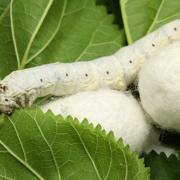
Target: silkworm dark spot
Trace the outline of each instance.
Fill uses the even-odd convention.
[[[9,89],[8,88],[7,86],[2,86],[4,85],[0,84],[0,89],[4,92]]]
[[[129,63],[132,63],[132,60],[129,60]]]
[[[88,74],[86,72],[85,76],[88,77]]]
[[[66,73],[66,77],[68,77],[68,73]]]
[[[43,79],[41,77],[40,81],[43,82]]]
[[[7,103],[9,101],[6,97],[5,100]]]
[[[178,28],[174,27],[174,31],[177,31],[177,29]]]
[[[21,101],[20,97],[18,97],[16,98],[16,102],[20,107],[21,105]],[[14,98],[15,98],[15,97],[14,96]]]
[[[24,101],[25,105],[29,105],[30,98],[26,93],[24,96]]]
[[[109,74],[109,71],[106,71],[106,74]]]
[[[155,44],[152,44],[153,47],[155,47]]]

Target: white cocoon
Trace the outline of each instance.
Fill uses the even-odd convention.
[[[139,88],[140,96],[143,107],[147,113],[151,116],[153,120],[163,128],[168,129],[172,129],[180,132],[180,42],[177,42],[161,50],[157,53],[152,56],[146,61],[141,70],[139,76]]]
[[[129,94],[113,90],[107,89],[102,89],[97,91],[83,92],[63,98],[59,98],[46,104],[41,107],[43,111],[47,111],[49,109],[57,115],[60,114],[65,117],[69,115],[76,117],[82,121],[85,117],[94,125],[100,124],[106,131],[112,130],[117,138],[122,137],[125,143],[130,145],[132,150],[143,150],[145,145],[146,145],[150,135],[151,127],[147,121],[146,122],[145,116],[140,106],[133,96]]]

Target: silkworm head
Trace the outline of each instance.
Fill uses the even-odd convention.
[[[169,39],[173,41],[179,39],[180,33],[180,21],[179,19],[174,21],[173,21],[165,25],[161,28],[161,31],[164,32],[164,33]]]
[[[11,114],[16,106],[17,106],[15,101],[14,98],[4,95],[5,94],[0,94],[0,112],[3,113],[7,114]]]

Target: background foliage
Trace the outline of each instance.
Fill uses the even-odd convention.
[[[180,18],[180,0],[119,0],[77,0],[30,0],[26,1],[18,0],[0,0],[0,78],[2,78],[14,70],[25,68],[58,61],[61,62],[71,62],[85,60],[90,60],[94,58],[111,54],[125,45],[130,44],[164,24],[175,19]],[[61,117],[56,117],[49,112],[45,115],[37,108],[29,110],[23,110],[15,112],[12,117],[5,117],[5,122],[0,132],[0,179],[7,179],[88,179],[122,179],[139,180],[149,179],[148,169],[144,167],[142,159],[139,159],[137,153],[131,153],[128,147],[123,146],[122,141],[116,141],[111,133],[107,135],[99,126],[95,128],[86,121],[81,124],[76,120],[69,118],[65,120]],[[180,165],[179,156],[172,155],[168,158],[163,154],[158,155],[154,152],[145,155],[145,165],[151,167],[151,179],[177,180],[180,173]],[[172,144],[178,149],[180,143],[176,142]],[[167,138],[172,135],[167,135],[166,140]]]

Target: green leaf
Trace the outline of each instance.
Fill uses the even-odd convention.
[[[0,24],[0,34],[5,34],[8,39],[4,38],[0,45],[4,47],[0,55],[1,60],[0,64],[3,68],[5,66],[1,62],[10,61],[13,67],[24,69],[28,63],[29,67],[38,65],[60,61],[61,62],[69,62],[93,59],[97,57],[111,54],[125,44],[125,33],[117,25],[113,24],[114,19],[114,15],[108,15],[104,6],[97,6],[95,0],[83,0],[79,1],[73,0],[30,0],[28,1],[12,0],[10,8],[10,16],[12,33],[10,33],[10,24],[8,17],[4,22]],[[0,76],[4,76],[5,72],[9,73],[10,69],[6,67],[0,72]],[[13,45],[10,39],[11,35],[13,40]],[[4,23],[6,23],[6,28],[4,27]],[[9,53],[11,53],[11,57],[9,57]]]
[[[87,122],[87,119],[80,124],[78,120],[74,120],[70,117],[64,119],[59,116],[55,116],[50,112],[44,114],[38,109],[34,109],[32,110],[24,110],[16,111],[11,117],[7,117],[3,127],[0,131],[0,175],[1,179],[24,179],[28,180],[39,179],[58,179],[81,180],[79,179],[88,180],[99,180],[104,179],[115,180],[119,179],[134,180],[144,180],[149,178],[148,169],[144,167],[143,160],[138,158],[137,153],[130,153],[128,147],[124,147],[121,140],[116,141],[112,133],[106,134],[104,130],[103,131],[99,125],[95,128]]]
[[[176,19],[180,18],[180,1],[178,0],[120,0],[122,15],[124,23],[127,39],[129,44],[130,44],[156,29],[164,24]]]
[[[4,10],[8,5],[10,0],[0,0],[0,20],[2,18],[1,15],[3,14]]]
[[[154,180],[178,180],[180,176],[180,161],[179,156],[177,157],[174,155],[173,154],[168,157],[163,153],[159,153],[161,154],[159,156],[156,152],[152,151],[152,152],[146,155],[145,156],[145,162],[146,166],[149,166],[151,170],[151,179]]]
[[[11,32],[10,20],[9,11],[9,5],[7,5],[7,6],[4,10],[0,17],[0,53],[0,79],[2,78],[13,70],[17,68],[16,64],[16,60],[14,59],[15,55],[15,53],[12,39]]]

